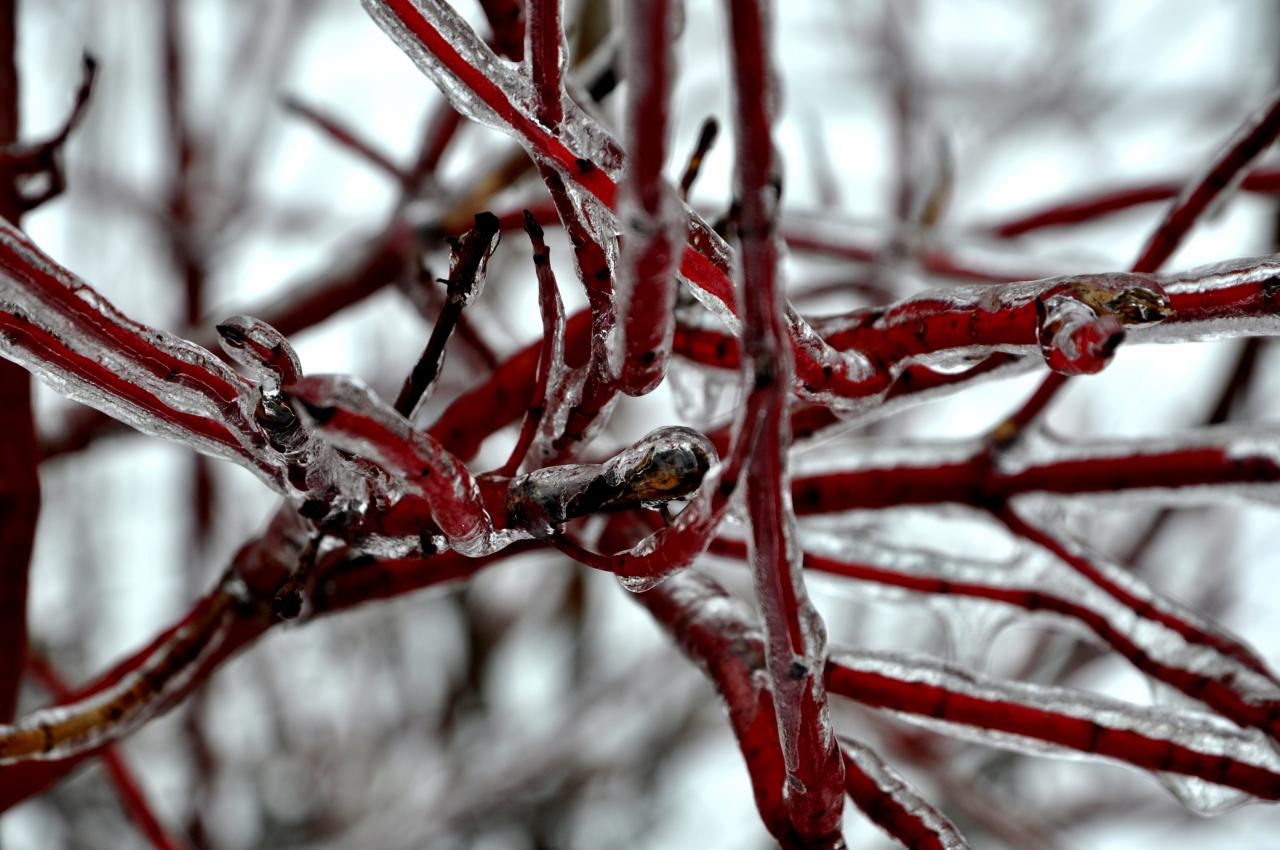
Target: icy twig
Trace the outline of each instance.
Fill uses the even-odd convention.
[[[792,826],[784,798],[786,771],[779,742],[773,695],[759,674],[764,668],[764,639],[752,616],[712,580],[693,572],[685,572],[636,597],[667,630],[685,654],[709,677],[728,707],[730,721],[750,774],[757,808],[767,829],[785,849],[807,846]]]
[[[513,134],[528,149],[533,158],[560,172],[586,207],[595,208],[590,222],[611,245],[616,229],[617,182],[625,164],[620,150],[599,125],[567,99],[559,135],[550,134],[533,116],[527,95],[528,84],[524,77],[500,63],[450,7],[438,0],[364,0],[365,8],[407,54],[450,96],[456,107],[470,118]],[[680,263],[680,275],[691,283],[698,298],[735,330],[739,325],[730,273],[731,255],[723,239],[700,217],[688,210],[690,232]],[[797,375],[809,394],[847,394],[870,370],[858,355],[835,353],[788,307],[786,316],[797,365]]]
[[[0,223],[0,353],[24,366],[66,396],[96,408],[144,432],[188,445],[200,452],[236,461],[280,488],[284,472],[251,414],[255,398],[252,387],[206,350],[171,335],[130,321],[86,284],[41,253],[27,236],[6,223]]]
[[[830,722],[821,674],[826,658],[826,627],[807,597],[795,541],[796,530],[788,502],[786,456],[790,440],[786,410],[793,367],[784,312],[785,296],[779,277],[779,242],[776,230],[781,180],[780,167],[774,158],[772,128],[776,82],[772,65],[770,4],[730,0],[724,4],[729,14],[735,87],[736,172],[740,271],[737,300],[743,320],[743,386],[747,388],[746,411],[760,413],[758,436],[749,458],[746,496],[750,518],[751,562],[765,629],[766,667],[773,693],[787,778],[784,799],[793,828],[812,846],[843,846],[839,831],[843,793],[843,764]]]
[[[32,715],[43,719],[61,718],[69,725],[55,728],[56,733],[77,731],[77,739],[60,741],[61,746],[74,748],[75,753],[51,761],[31,752],[23,762],[0,766],[0,812],[44,790],[89,756],[136,728],[138,715],[155,716],[176,706],[226,661],[250,645],[281,621],[267,614],[265,602],[296,559],[299,541],[288,541],[296,522],[286,511],[278,514],[267,534],[243,547],[235,559],[231,582],[243,581],[252,599],[262,599],[262,609],[235,610],[244,603],[239,587],[230,597],[224,587],[199,600],[180,622],[72,696],[74,701]],[[428,558],[384,559],[345,549],[331,553],[317,565],[315,613],[327,614],[469,576],[506,556],[528,550],[528,544],[519,543],[490,557],[471,558],[449,551]],[[195,633],[208,631],[213,623],[230,618],[217,645],[203,650]],[[124,696],[133,715],[124,719],[110,716],[111,695]],[[179,667],[174,647],[197,653],[196,662]],[[134,694],[146,696],[141,705],[129,701],[129,683],[137,684]],[[34,749],[43,749],[43,731]],[[18,726],[0,727],[12,735]],[[147,682],[147,670],[155,677]]]
[[[1175,203],[1155,230],[1130,270],[1136,273],[1153,273],[1159,270],[1185,240],[1197,222],[1221,194],[1230,190],[1243,174],[1244,170],[1280,135],[1280,96],[1273,95],[1269,105],[1246,122],[1210,166],[1206,173],[1190,186]],[[1003,430],[1005,444],[1028,427],[1051,402],[1067,381],[1057,374],[1049,376],[1022,409],[1015,412],[998,430]]]
[[[155,813],[142,788],[118,748],[111,746],[102,750],[101,758],[111,783],[115,788],[125,810],[145,836],[155,850],[185,850],[189,845],[172,834],[161,822]],[[46,658],[33,652],[27,659],[27,671],[56,701],[63,702],[73,699],[73,692]]]
[[[523,60],[525,44],[525,15],[522,0],[480,0],[481,7],[493,31],[493,42],[495,50],[500,54],[518,62]]]
[[[290,387],[292,396],[300,403],[317,432],[335,447],[362,459],[364,463],[380,466],[389,479],[381,489],[381,503],[373,506],[369,522],[378,524],[373,530],[394,534],[418,536],[423,529],[438,529],[449,546],[471,556],[490,554],[509,541],[497,533],[478,484],[464,464],[428,435],[414,430],[408,421],[359,381],[344,375],[312,376]]]
[[[614,248],[611,240],[603,240],[594,231],[591,218],[593,204],[586,202],[580,205],[568,189],[560,173],[545,164],[540,170],[557,213],[570,238],[579,277],[585,290],[591,317],[590,358],[587,374],[577,402],[570,410],[562,432],[552,445],[557,460],[569,459],[604,426],[617,398],[617,386],[610,373],[607,342],[617,322],[614,301]]]
[[[1053,686],[1018,683],[987,678],[923,655],[850,649],[833,652],[825,674],[830,691],[873,707],[889,709],[908,719],[1003,748],[1046,754],[1067,751],[1126,764],[1152,772],[1192,777],[1264,800],[1280,800],[1280,759],[1260,731],[1241,730],[1210,715],[1134,705]]]
[[[1043,229],[1068,226],[1086,222],[1134,207],[1178,198],[1188,184],[1188,179],[1160,182],[1107,190],[1090,195],[1056,202],[1041,208],[989,226],[987,230],[996,238],[1009,239]],[[1241,191],[1265,195],[1273,195],[1280,191],[1280,168],[1271,166],[1255,168],[1244,175],[1240,185]]]
[[[82,61],[82,78],[71,108],[61,128],[52,136],[44,141],[33,143],[16,142],[0,148],[0,192],[13,198],[5,201],[5,205],[20,213],[29,212],[61,194],[65,188],[65,178],[62,157],[67,140],[81,122],[91,98],[97,72],[97,61],[86,52]],[[25,190],[24,183],[36,184],[38,178],[43,180],[43,185],[31,192]]]
[[[1119,568],[1100,564],[1093,568],[1112,584],[1124,580],[1128,595],[1139,594],[1144,603],[1138,607],[1118,598],[1065,563],[1037,569],[1038,565],[993,571],[990,564],[973,565],[932,552],[912,551],[847,541],[840,559],[806,551],[803,560],[805,568],[857,581],[941,598],[985,600],[1021,609],[1031,614],[1048,614],[1086,628],[1142,672],[1199,701],[1242,726],[1253,726],[1273,736],[1277,734],[1276,716],[1280,715],[1280,687],[1249,649],[1128,577],[1121,580]],[[716,539],[709,548],[710,553],[744,560],[747,548],[739,541]],[[1149,613],[1135,614],[1135,606]]]
[[[236,596],[228,591],[218,590],[148,655],[146,660],[134,670],[106,688],[73,703],[35,711],[12,724],[0,724],[0,766],[28,760],[59,760],[77,755],[124,736],[154,716],[174,694],[182,689],[205,660],[218,650],[235,617]]]
[[[650,392],[664,379],[671,348],[678,283],[676,263],[686,230],[683,209],[663,175],[669,135],[669,102],[674,68],[673,45],[676,38],[676,24],[681,15],[680,0],[639,0],[625,5],[624,31],[628,34],[624,47],[627,85],[626,114],[628,164],[620,199],[623,246],[617,282],[617,300],[622,339],[615,357],[622,357],[616,367],[620,391],[633,396]]]
[[[395,402],[395,409],[403,416],[411,420],[426,400],[443,364],[445,347],[465,307],[478,297],[484,285],[488,261],[496,248],[499,238],[498,220],[491,213],[480,213],[475,216],[475,226],[453,243],[446,299],[424,350],[405,382]]]
[[[1226,426],[1196,430],[1164,439],[1130,439],[1058,444],[1052,458],[992,469],[982,451],[972,452],[970,443],[914,444],[902,447],[912,454],[892,453],[872,458],[860,467],[799,476],[792,481],[792,499],[799,515],[911,505],[950,503],[978,506],[998,506],[1017,496],[1033,493],[1063,496],[1135,491],[1153,499],[1203,496],[1217,498],[1232,490],[1248,496],[1250,484],[1265,490],[1280,481],[1280,456],[1271,437],[1250,431]]]
[[[541,423],[547,415],[549,400],[556,399],[555,408],[562,404],[566,380],[564,354],[565,316],[543,231],[531,214],[526,212],[526,229],[533,247],[533,257],[539,288],[539,302],[543,328],[543,337],[540,344],[534,393],[516,441],[506,462],[496,471],[497,475],[510,477],[516,473],[535,440]],[[557,418],[553,412],[551,419]]]
[[[967,850],[969,845],[947,818],[924,799],[871,749],[845,737],[841,743],[845,768],[845,787],[849,797],[868,818],[909,850]]]
[[[1273,95],[1269,103],[1245,122],[1215,159],[1204,174],[1188,187],[1169,210],[1144,247],[1133,267],[1134,272],[1153,272],[1159,269],[1182,243],[1198,220],[1223,193],[1230,191],[1245,169],[1280,136],[1280,96]]]
[[[708,117],[702,124],[694,149],[687,162],[679,184],[680,197],[682,201],[687,202],[692,188],[701,172],[702,166],[705,159],[714,145],[719,132],[719,125],[714,117]]]
[[[475,455],[484,439],[508,423],[518,420],[530,408],[536,389],[537,371],[542,341],[536,341],[515,352],[495,368],[484,380],[455,398],[436,421],[427,429],[429,433],[460,458],[467,459]],[[567,363],[581,363],[588,359],[591,340],[591,316],[589,310],[582,310],[568,317],[565,326],[565,358]],[[566,431],[570,437],[579,432],[573,431],[574,414],[571,410]]]
[[[564,118],[563,104],[564,94],[562,79],[563,59],[563,34],[561,22],[561,0],[526,0],[526,49],[535,105],[534,110],[536,117],[544,127],[557,133]]]

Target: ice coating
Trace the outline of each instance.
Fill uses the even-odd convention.
[[[1010,565],[999,565],[955,558],[937,552],[886,545],[861,534],[838,535],[811,536],[805,566],[878,586],[922,593],[956,617],[967,617],[973,604],[997,603],[1007,610],[1021,608],[1033,616],[1054,618],[1074,631],[1093,636],[1128,659],[1138,670],[1167,683],[1244,725],[1252,725],[1275,736],[1274,712],[1280,709],[1280,687],[1242,641],[1205,622],[1194,613],[1160,596],[1119,566],[1100,558],[1092,559],[1102,581],[1095,580],[1061,560],[1029,549]],[[1108,582],[1138,601],[1133,605],[1106,588]],[[729,554],[735,547],[718,542],[713,550]]]
[[[846,775],[845,783],[852,800],[893,837],[898,837],[892,828],[900,825],[897,812],[915,822],[928,831],[942,850],[968,850],[969,844],[950,821],[927,801],[899,774],[879,757],[870,747],[848,738],[841,738],[841,747],[845,755]],[[871,783],[878,794],[862,790],[863,781]]]
[[[301,363],[285,337],[265,322],[249,316],[234,316],[216,325],[222,347],[234,361],[250,370],[251,376],[257,380],[264,393],[277,394],[282,388],[299,380],[302,376]]]
[[[1038,302],[1038,322],[1037,327],[1039,344],[1046,363],[1053,371],[1068,375],[1094,374],[1104,369],[1124,337],[1123,324],[1114,315],[1100,315],[1083,302],[1064,293]]]
[[[1280,334],[1280,257],[1270,256],[1232,260],[1180,272],[1156,276],[1169,296],[1173,312],[1170,320],[1154,327],[1135,330],[1135,341],[1178,342],[1245,336],[1268,336]]]
[[[537,461],[534,466],[541,466],[559,454],[553,445],[565,432],[565,427],[574,406],[580,401],[584,382],[587,376],[587,368],[572,370],[565,365],[562,358],[553,362],[548,376],[547,395],[544,404],[544,412],[531,450]],[[606,421],[614,402],[611,400],[599,418]],[[595,435],[594,424],[584,434],[584,440]]]
[[[538,535],[550,535],[569,518],[595,513],[658,505],[690,495],[697,490],[716,459],[715,450],[701,433],[685,427],[666,427],[654,431],[603,464],[566,464],[544,468],[519,477],[512,481],[507,496],[507,513]]]
[[[618,222],[615,213],[623,164],[616,142],[586,113],[566,98],[564,119],[554,137],[533,117],[532,92],[526,76],[498,58],[447,4],[434,0],[362,0],[367,11],[419,68],[438,85],[459,113],[509,134],[527,148],[532,158],[562,174],[567,191],[602,248],[609,254],[609,266],[616,265]],[[741,328],[731,284],[732,253],[723,238],[685,204],[683,213],[689,220],[688,240],[679,261],[680,273],[698,299],[735,331]],[[830,393],[832,398],[841,398],[874,372],[869,362],[856,351],[841,356],[810,330],[804,333],[805,356],[799,364],[798,375],[814,394]],[[805,321],[789,307],[785,308],[789,325],[807,330]],[[815,363],[813,353],[822,355]]]
[[[282,467],[252,417],[256,398],[251,386],[210,353],[187,341],[129,320],[93,289],[39,251],[27,236],[6,223],[0,223],[0,354],[21,364],[63,395],[93,407],[141,431],[186,445],[200,452],[239,463],[281,490],[283,483]]]
[[[533,117],[534,97],[527,75],[518,67],[497,57],[475,34],[469,25],[448,4],[434,0],[361,0],[365,10],[426,75],[443,91],[455,108],[471,120],[503,130],[519,138],[525,133],[546,139],[549,135]],[[568,97],[562,97],[564,117],[558,134],[577,157],[590,161],[616,183],[621,177],[620,148],[615,140]],[[501,89],[501,100],[510,102],[512,109],[498,107],[473,91],[474,81],[461,81],[438,57],[434,50],[449,51],[476,70],[496,89]],[[556,164],[561,168],[571,167],[572,163],[567,159]],[[415,18],[425,21],[429,26],[416,25]],[[440,33],[444,38],[433,37],[432,32]],[[516,94],[514,100],[508,99],[508,93]]]
[[[678,195],[662,176],[668,141],[668,112],[674,62],[672,47],[682,12],[679,0],[644,0],[623,6],[629,37],[623,47],[627,84],[626,108],[628,165],[619,206],[623,232],[622,256],[615,283],[617,309],[622,321],[623,340],[612,352],[611,372],[617,375],[621,391],[630,395],[642,395],[654,389],[664,378],[674,330],[674,315],[677,291],[676,265],[687,228]]]
[[[1240,729],[1217,717],[1196,712],[1136,705],[1059,687],[1007,681],[978,675],[920,654],[841,649],[833,651],[828,683],[833,692],[897,712],[911,722],[1000,748],[1042,755],[1075,755],[1139,767],[1155,773],[1183,774],[1234,790],[1239,798],[1277,799],[1280,795],[1280,756],[1260,731]],[[1223,798],[1215,797],[1205,815],[1222,811]]]
[[[232,622],[233,597],[220,591],[211,598],[197,616],[182,625],[138,668],[108,687],[73,703],[33,711],[14,724],[0,724],[0,766],[28,760],[57,760],[71,757],[122,738],[168,707],[169,698],[183,690],[205,661],[219,650]]]
[[[449,541],[450,547],[471,558],[494,553],[512,541],[512,535],[496,531],[485,505],[478,485],[466,466],[426,433],[419,432],[361,381],[344,375],[309,376],[291,389],[319,434],[348,454],[370,459],[389,472],[398,486],[372,495],[393,504],[403,498],[405,487],[426,501],[431,519]]]

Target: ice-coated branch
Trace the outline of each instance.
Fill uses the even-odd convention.
[[[852,802],[874,823],[909,850],[968,850],[970,845],[947,818],[927,801],[869,747],[845,737],[841,743],[845,768],[845,789]]]
[[[36,374],[63,395],[96,408],[144,432],[188,445],[203,453],[236,461],[280,488],[284,474],[253,415],[254,389],[206,350],[184,340],[129,320],[94,290],[40,252],[27,236],[6,223],[0,223],[0,353]]]
[[[565,319],[564,310],[543,232],[533,216],[526,211],[526,230],[533,248],[533,260],[539,288],[539,303],[543,334],[539,349],[534,392],[516,441],[506,462],[495,473],[509,477],[517,472],[533,444],[544,418],[554,423],[558,418],[559,409],[563,404],[567,390],[567,368],[565,364]],[[548,417],[548,403],[553,409]]]
[[[747,466],[746,499],[750,517],[751,559],[755,589],[765,628],[766,666],[774,699],[787,778],[784,799],[793,828],[813,847],[843,847],[840,830],[843,796],[843,764],[831,725],[821,675],[826,659],[826,627],[807,597],[795,542],[795,523],[787,497],[787,454],[790,444],[787,406],[793,370],[780,269],[777,222],[782,176],[773,145],[772,128],[777,87],[772,64],[771,4],[752,0],[730,0],[725,4],[730,20],[736,135],[735,178],[739,207],[737,222],[740,274],[737,291],[742,320],[743,382],[747,415],[737,438],[754,425],[758,430]]]
[[[704,551],[723,519],[744,471],[750,451],[755,441],[751,434],[735,442],[727,459],[717,467],[715,450],[705,436],[689,428],[663,428],[650,435],[654,460],[646,460],[643,454],[629,464],[636,482],[642,484],[650,477],[665,489],[679,483],[681,489],[690,492],[696,487],[697,494],[675,520],[628,549],[609,555],[599,554],[586,549],[562,534],[555,534],[550,540],[560,551],[582,564],[615,574],[629,590],[641,592],[689,567]],[[659,486],[645,487],[657,494]],[[754,432],[755,426],[749,426],[745,431]]]
[[[1153,273],[1159,270],[1185,240],[1198,220],[1204,215],[1215,200],[1241,178],[1245,169],[1280,135],[1280,96],[1273,96],[1270,104],[1238,130],[1236,136],[1218,156],[1204,175],[1194,182],[1174,204],[1152,235],[1130,270],[1136,273]],[[1003,425],[1005,443],[1012,440],[1042,413],[1061,390],[1071,372],[1055,369],[1055,374],[1048,376],[1029,401]]]
[[[558,132],[564,117],[562,72],[564,61],[563,32],[561,22],[562,0],[526,0],[526,13],[527,55],[535,107],[535,114],[540,123],[554,133]]]
[[[1151,772],[1193,777],[1264,800],[1280,800],[1280,759],[1262,734],[1255,730],[1244,731],[1209,715],[1129,704],[1062,688],[996,680],[917,654],[849,650],[833,652],[825,675],[831,692],[868,705],[897,712],[907,719],[999,747],[1048,754],[1067,751],[1130,765]]]
[[[799,515],[885,508],[894,506],[950,503],[980,506],[1000,505],[1017,496],[1034,493],[1062,496],[1134,491],[1153,498],[1202,496],[1234,491],[1247,495],[1251,484],[1265,489],[1280,482],[1280,437],[1224,426],[1190,431],[1173,438],[1063,443],[1055,447],[1053,458],[1006,467],[991,467],[985,455],[966,444],[915,445],[911,454],[886,463],[884,457],[874,459],[860,467],[801,476],[792,481],[792,499]]]
[[[617,398],[617,385],[609,369],[608,341],[616,325],[614,269],[616,264],[616,247],[612,237],[599,233],[600,204],[571,194],[560,172],[544,164],[540,169],[561,223],[570,237],[577,271],[585,291],[591,316],[590,353],[586,377],[577,401],[570,409],[562,432],[552,443],[557,460],[569,459],[604,426]]]
[[[446,298],[423,352],[405,382],[395,402],[396,411],[410,420],[427,399],[443,365],[446,345],[465,308],[478,297],[484,285],[488,262],[498,244],[499,230],[496,217],[489,213],[480,213],[475,216],[474,227],[454,242],[451,257]]]
[[[931,552],[905,550],[846,540],[844,557],[834,558],[806,550],[803,561],[805,568],[865,583],[943,598],[986,600],[1021,609],[1031,615],[1049,615],[1087,629],[1142,672],[1199,701],[1242,726],[1252,726],[1274,737],[1280,729],[1280,688],[1251,650],[1130,578],[1120,579],[1120,568],[1100,563],[1093,568],[1111,584],[1127,579],[1127,593],[1139,595],[1143,604],[1135,605],[1108,592],[1106,588],[1061,561],[1046,569],[1036,564],[993,571],[990,564],[970,564]],[[709,548],[710,553],[745,560],[747,548],[739,541],[716,539]]]
[[[102,750],[101,757],[108,776],[125,810],[155,850],[183,850],[190,846],[166,828],[155,813],[142,788],[117,747],[111,746]],[[49,661],[41,655],[33,653],[28,657],[27,672],[57,701],[67,701],[73,698],[73,691]]]
[[[620,199],[620,217],[624,230],[621,262],[617,282],[617,300],[623,339],[618,375],[620,390],[630,395],[643,395],[663,381],[671,348],[677,291],[676,260],[685,235],[684,209],[663,175],[669,136],[669,102],[674,69],[673,49],[677,21],[681,15],[680,0],[640,0],[624,5],[624,61],[628,83],[626,103],[627,172]]]
[[[484,439],[504,426],[520,418],[530,408],[535,392],[538,361],[542,343],[538,340],[518,350],[497,366],[484,380],[455,398],[436,421],[426,430],[459,458],[468,459],[475,455]],[[592,335],[590,310],[581,310],[568,317],[565,326],[565,362],[581,364],[588,359]],[[568,421],[573,422],[574,414],[571,410]],[[568,424],[565,431],[572,431]]]
[[[161,633],[152,642],[52,708],[40,710],[13,725],[0,726],[0,748],[23,749],[23,761],[0,765],[0,812],[44,790],[83,761],[136,728],[142,717],[154,717],[176,706],[235,654],[247,648],[280,622],[267,611],[271,592],[288,574],[298,554],[297,523],[287,512],[280,512],[265,535],[241,548],[235,559],[232,571],[219,587],[196,602],[177,624]],[[528,543],[517,543],[494,555],[474,559],[449,551],[426,558],[383,559],[345,548],[329,553],[316,567],[313,609],[317,615],[339,612],[372,601],[388,598],[470,576],[498,560],[528,550]],[[59,754],[54,761],[45,756],[47,740],[41,724],[52,720],[50,728]],[[206,647],[198,637],[216,630],[221,637],[215,645]]]
[[[499,54],[518,62],[523,60],[525,44],[525,16],[523,0],[480,0],[480,4],[492,30],[494,48]]]
[[[388,502],[374,506],[376,515],[369,517],[379,531],[392,534],[419,536],[437,528],[448,547],[475,557],[496,551],[509,541],[497,533],[478,484],[465,466],[430,436],[414,430],[407,420],[356,379],[341,375],[311,376],[291,387],[291,395],[299,402],[316,429],[331,444],[382,468],[392,481],[384,489]]]
[[[1096,587],[1133,611],[1135,616],[1154,621],[1176,633],[1189,643],[1205,645],[1269,680],[1279,688],[1280,682],[1255,652],[1240,641],[1199,622],[1197,617],[1177,604],[1159,597],[1134,576],[1121,576],[1120,571],[1106,568],[1101,562],[1096,563],[1063,540],[1028,522],[1019,512],[1007,506],[994,510],[997,518],[1014,534],[1044,549]]]
[[[773,694],[759,676],[765,666],[763,636],[753,617],[716,583],[695,572],[683,572],[635,598],[660,622],[684,653],[709,677],[728,708],[730,721],[750,774],[757,808],[768,831],[786,849],[808,846],[792,825],[784,795],[786,769],[779,741]]]
[[[60,195],[65,190],[65,178],[62,157],[68,139],[82,121],[91,99],[97,72],[97,61],[87,53],[83,56],[81,81],[70,110],[60,129],[47,139],[32,143],[24,143],[14,139],[0,139],[0,193],[3,197],[4,217],[15,223],[21,216]],[[28,193],[23,187],[27,181],[42,187],[37,191]],[[12,94],[16,97],[17,89],[15,78]],[[32,178],[44,178],[42,183]]]
[[[1203,176],[1197,179],[1175,202],[1143,248],[1133,266],[1134,272],[1153,272],[1159,269],[1182,243],[1193,227],[1220,195],[1229,191],[1252,162],[1280,136],[1280,96],[1273,95],[1268,104],[1248,119],[1213,161]]]
[[[499,61],[460,17],[442,0],[362,0],[367,11],[467,117],[512,134],[537,159],[558,170],[577,195],[586,195],[598,210],[591,223],[609,244],[618,230],[616,218],[618,183],[626,162],[613,139],[568,98],[565,102],[565,117],[558,136],[547,132],[532,113],[526,77]],[[740,326],[730,273],[731,255],[726,243],[701,217],[686,209],[689,220],[688,237],[679,270],[701,301],[735,330]],[[868,366],[857,354],[840,355],[824,343],[792,309],[785,312],[800,382],[811,394],[845,394],[866,377]]]
[[[156,714],[176,693],[185,687],[201,664],[220,648],[234,619],[236,599],[233,593],[220,589],[208,597],[133,670],[101,690],[71,704],[35,711],[12,724],[0,724],[0,766],[28,760],[60,760],[100,747],[133,731]]]

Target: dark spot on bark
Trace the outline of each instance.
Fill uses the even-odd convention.
[[[301,614],[303,600],[301,590],[296,587],[285,587],[272,599],[271,608],[273,615],[282,620],[291,620],[296,618]]]

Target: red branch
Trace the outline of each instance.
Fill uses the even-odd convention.
[[[271,592],[286,578],[298,551],[281,551],[282,544],[277,532],[269,531],[266,536],[243,547],[235,561],[234,569],[255,594],[265,594],[259,607],[232,605],[232,620],[222,640],[212,652],[187,661],[187,667],[175,667],[161,655],[171,649],[175,636],[184,629],[202,628],[213,612],[227,609],[228,597],[222,588],[200,599],[179,622],[159,635],[149,644],[58,704],[65,706],[82,703],[94,695],[102,693],[146,666],[159,663],[173,676],[186,672],[179,688],[161,696],[153,686],[142,697],[160,701],[147,709],[157,715],[175,707],[231,658],[254,643],[280,621],[265,612]],[[470,576],[492,563],[529,550],[530,544],[516,543],[496,555],[470,559],[449,551],[426,559],[386,560],[339,551],[330,554],[315,570],[313,607],[316,614],[336,613],[375,600],[384,599]],[[109,733],[106,739],[59,760],[20,762],[0,768],[0,812],[44,790],[117,738]]]
[[[812,846],[843,846],[840,830],[843,790],[843,762],[830,727],[825,694],[818,678],[825,659],[825,628],[808,601],[798,563],[793,565],[790,541],[796,530],[784,494],[787,477],[785,460],[790,441],[787,412],[792,370],[784,315],[784,296],[778,280],[777,212],[781,178],[773,157],[772,122],[773,83],[766,4],[745,0],[726,2],[729,11],[735,84],[736,180],[740,209],[738,223],[741,276],[738,301],[743,317],[744,385],[749,387],[747,428],[755,425],[753,413],[759,411],[758,437],[750,457],[747,490],[755,587],[766,628],[766,663],[778,715],[778,726],[787,772],[785,800],[792,827]]]
[[[991,234],[1000,238],[1013,238],[1042,229],[1088,222],[1100,217],[1142,205],[1176,199],[1189,183],[1186,179],[1179,181],[1168,181],[1104,191],[1093,195],[1056,202],[1042,209],[1024,214],[989,227]],[[1245,175],[1240,185],[1243,191],[1265,195],[1280,194],[1280,168],[1256,168]]]
[[[525,36],[525,18],[522,0],[480,0],[480,4],[494,34],[493,41],[495,49],[498,53],[519,62],[524,58]]]
[[[678,281],[675,267],[676,251],[684,240],[683,214],[662,174],[667,151],[669,98],[672,83],[675,10],[669,0],[639,0],[625,5],[625,30],[629,35],[624,48],[628,82],[626,108],[628,167],[622,198],[623,247],[618,289],[619,311],[625,345],[619,373],[619,388],[629,395],[642,395],[653,390],[664,378],[671,348]]]
[[[103,749],[100,755],[108,776],[118,795],[125,810],[156,850],[181,850],[190,846],[170,833],[155,814],[142,788],[117,747],[110,746]],[[34,653],[28,656],[27,671],[57,702],[68,702],[74,698],[74,691],[43,656]]]
[[[826,680],[831,692],[868,705],[939,721],[1046,742],[1075,751],[1113,759],[1151,771],[1183,774],[1242,791],[1264,800],[1280,800],[1280,773],[1222,754],[1210,752],[1120,726],[1106,720],[1068,714],[1031,703],[973,695],[949,686],[889,673],[886,669],[873,670],[857,669],[834,657],[826,668]]]
[[[1193,184],[1172,207],[1155,230],[1131,268],[1134,273],[1150,273],[1159,270],[1185,240],[1197,222],[1219,196],[1230,188],[1232,183],[1280,134],[1280,97],[1275,97],[1260,115],[1253,116],[1237,133],[1236,137],[1212,164],[1207,173]],[[1011,416],[1005,429],[1014,435],[1028,426],[1053,400],[1066,382],[1063,376],[1050,374],[1025,405]]]
[[[543,126],[557,134],[564,117],[563,108],[563,90],[561,76],[563,62],[562,47],[561,0],[527,0],[527,18],[528,56],[535,100],[535,115]]]

